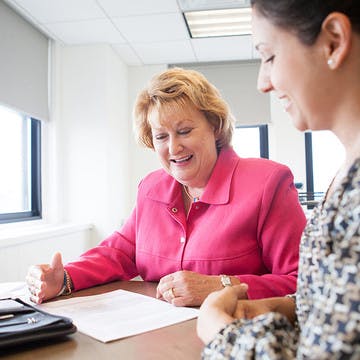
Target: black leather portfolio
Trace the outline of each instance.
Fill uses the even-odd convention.
[[[0,349],[31,342],[35,342],[46,339],[65,336],[73,333],[77,330],[71,319],[64,317],[50,314],[26,303],[19,299],[0,299]]]

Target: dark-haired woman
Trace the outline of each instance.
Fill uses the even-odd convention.
[[[315,209],[304,231],[300,246],[299,272],[296,293],[285,297],[257,300],[240,300],[238,287],[229,288],[210,294],[202,305],[198,322],[198,334],[207,345],[202,356],[208,359],[360,359],[360,2],[347,0],[252,0],[254,40],[262,60],[257,87],[264,92],[274,91],[299,130],[330,130],[340,139],[346,151],[346,159],[333,180],[322,203]]]

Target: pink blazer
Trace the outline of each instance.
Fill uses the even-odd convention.
[[[287,167],[269,160],[239,158],[232,148],[223,148],[220,153],[212,174],[201,200],[193,204],[187,219],[182,198],[181,185],[163,170],[158,170],[149,174],[139,185],[136,207],[123,227],[96,246],[82,255],[78,261],[67,264],[66,268],[71,276],[76,290],[115,280],[127,280],[139,275],[146,281],[158,281],[162,276],[180,270],[188,270],[211,275],[219,274],[236,275],[243,282],[249,284],[248,296],[253,299],[266,297],[279,296],[295,292],[298,264],[299,242],[305,223],[305,217],[298,200],[298,195],[293,182],[293,175]]]

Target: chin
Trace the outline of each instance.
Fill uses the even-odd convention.
[[[303,120],[293,118],[293,124],[296,129],[302,132],[309,130],[311,130],[306,122],[302,121]]]

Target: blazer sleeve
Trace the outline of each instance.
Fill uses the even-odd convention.
[[[263,192],[260,212],[258,222],[258,231],[257,236],[263,262],[270,273],[263,275],[243,275],[239,276],[240,281],[247,283],[249,285],[248,296],[251,299],[284,295],[294,293],[296,288],[299,254],[299,245],[302,233],[306,223],[306,219],[298,199],[298,193],[294,185],[294,181],[292,173],[286,166],[280,165],[275,168],[271,175],[267,178]]]
[[[138,275],[135,260],[135,238],[136,210],[134,209],[132,213],[120,231],[116,231],[98,245],[81,255],[77,261],[68,263],[65,267],[71,277],[75,290],[86,288],[116,280],[128,280]]]

